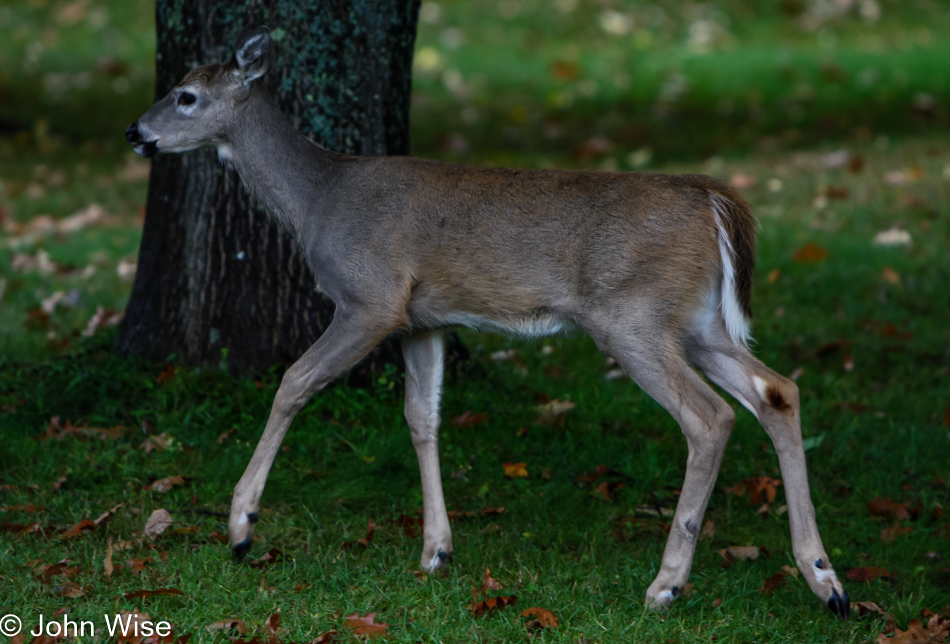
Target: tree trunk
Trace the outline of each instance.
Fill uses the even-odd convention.
[[[211,149],[176,155],[160,155],[153,160],[137,275],[118,339],[118,350],[160,361],[172,355],[189,364],[218,364],[225,360],[232,373],[266,370],[275,365],[290,365],[319,337],[332,318],[333,304],[315,292],[315,281],[292,239],[255,206],[233,170],[224,170]],[[408,124],[412,55],[420,0],[251,0],[241,5],[210,0],[156,0],[157,51],[156,98],[164,97],[194,65],[230,60],[235,36],[247,24],[269,24],[275,46],[274,64],[264,81],[294,124],[319,144],[334,151],[360,155],[407,154],[409,149]],[[392,361],[396,354],[391,340],[371,354],[371,361]]]

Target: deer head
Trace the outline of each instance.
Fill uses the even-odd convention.
[[[126,130],[126,139],[142,157],[151,157],[160,152],[182,152],[208,146],[218,147],[220,152],[225,151],[233,115],[247,100],[253,82],[265,74],[270,65],[270,43],[269,28],[263,27],[245,28],[236,39],[233,58],[227,63],[201,66],[188,73],[181,82]]]

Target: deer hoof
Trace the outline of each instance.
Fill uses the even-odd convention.
[[[235,559],[239,562],[243,561],[244,558],[250,549],[253,539],[248,539],[236,544],[233,548],[233,552]]]
[[[828,608],[835,614],[837,618],[843,620],[848,619],[850,611],[850,602],[847,594],[843,589],[842,592],[843,596],[839,595],[837,590],[833,590],[831,598],[827,602]]]
[[[446,568],[451,558],[451,554],[443,550],[439,550],[435,556],[430,560],[427,566],[425,566],[426,570],[430,572],[434,572]]]

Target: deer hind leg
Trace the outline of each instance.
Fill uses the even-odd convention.
[[[667,606],[685,588],[707,503],[713,490],[723,453],[735,419],[734,411],[687,364],[675,342],[648,332],[636,335],[628,329],[608,337],[595,329],[591,334],[602,350],[616,359],[632,379],[649,395],[669,412],[679,424],[687,440],[688,454],[685,477],[658,575],[647,590],[646,605],[657,607]]]
[[[794,382],[777,374],[751,355],[748,350],[733,343],[724,328],[705,329],[687,349],[688,358],[714,382],[732,395],[759,419],[775,446],[785,488],[791,532],[793,551],[797,566],[811,589],[839,618],[847,618],[849,611],[849,598],[837,577],[822,544],[809,491],[800,422],[799,391]]]
[[[405,413],[418,459],[422,483],[424,522],[424,545],[421,558],[421,567],[431,571],[445,567],[452,552],[452,537],[443,494],[438,448],[438,434],[440,423],[439,411],[443,377],[444,338],[441,332],[404,335],[402,346],[406,369],[406,384]]]
[[[338,307],[333,320],[324,333],[286,372],[276,394],[266,426],[253,455],[242,477],[234,488],[229,519],[229,536],[236,557],[241,560],[249,549],[253,538],[254,525],[258,519],[259,504],[269,472],[282,441],[295,416],[311,395],[344,373],[398,326],[343,313]]]

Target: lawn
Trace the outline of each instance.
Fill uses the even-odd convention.
[[[950,341],[945,322],[950,316],[950,128],[950,50],[939,38],[950,18],[942,3],[782,1],[772,10],[737,0],[706,4],[512,0],[424,4],[415,58],[414,154],[476,164],[708,173],[742,188],[762,220],[753,301],[756,355],[799,384],[812,492],[825,545],[855,604],[850,621],[837,621],[796,575],[775,452],[754,418],[741,407],[699,541],[689,589],[666,614],[644,609],[643,594],[656,574],[685,467],[687,446],[671,418],[610,365],[585,336],[526,342],[462,332],[473,358],[467,370],[446,380],[440,450],[447,503],[453,512],[454,558],[447,574],[427,576],[419,571],[421,494],[414,454],[402,416],[400,375],[389,369],[362,390],[340,384],[314,398],[297,418],[273,469],[249,562],[237,565],[223,539],[230,494],[257,441],[280,377],[277,370],[256,380],[234,379],[221,369],[119,359],[111,353],[116,318],[128,297],[141,230],[148,165],[128,152],[121,132],[150,104],[154,42],[149,2],[32,2],[0,10],[0,171],[0,587],[0,615],[16,614],[30,630],[43,619],[92,621],[103,640],[110,617],[138,609],[195,641],[357,641],[370,613],[390,641],[709,642],[927,641],[917,627],[939,641],[950,613]],[[534,607],[553,613],[557,626],[535,625],[520,613]],[[487,569],[502,588],[485,589]]]

